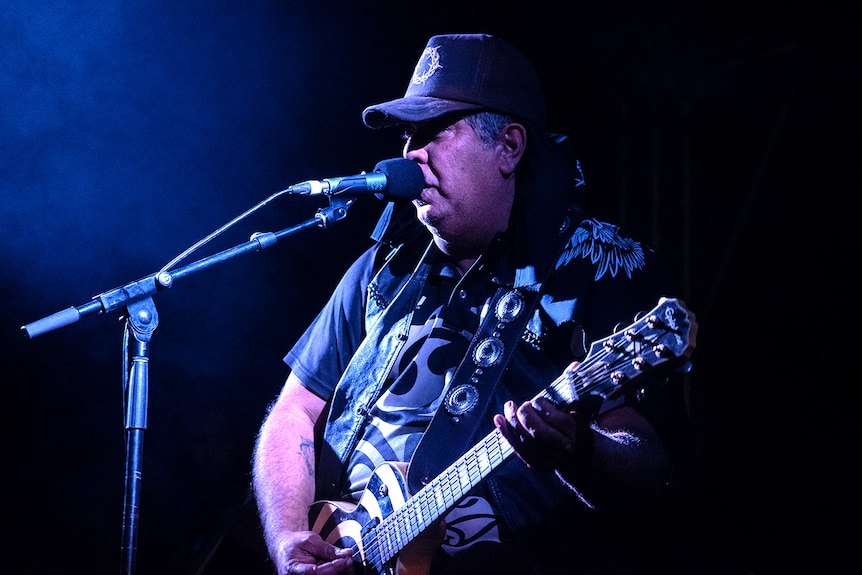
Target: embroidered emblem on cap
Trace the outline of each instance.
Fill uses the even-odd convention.
[[[440,63],[440,57],[438,52],[439,46],[426,47],[422,54],[416,67],[411,82],[414,84],[423,84],[434,75],[435,72],[443,66]]]

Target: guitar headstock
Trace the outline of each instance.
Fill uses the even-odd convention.
[[[556,387],[555,392],[568,404],[591,395],[606,399],[618,395],[634,380],[645,374],[662,369],[672,369],[687,365],[689,358],[695,349],[697,326],[694,314],[688,310],[680,300],[673,298],[661,298],[655,308],[638,318],[630,325],[592,344],[587,356],[573,372],[567,372],[565,379],[568,388]]]

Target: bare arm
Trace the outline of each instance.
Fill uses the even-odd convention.
[[[668,472],[669,461],[666,449],[657,432],[650,422],[633,408],[622,406],[604,413],[593,423],[574,410],[560,410],[547,400],[540,398],[517,406],[509,401],[504,407],[504,413],[494,416],[495,425],[527,464],[538,469],[553,469],[563,481],[569,485],[588,506],[620,510],[652,505],[660,497]]]
[[[321,574],[339,572],[350,564],[350,558],[332,562],[338,555],[334,547],[325,543],[315,534],[308,531],[308,508],[314,502],[315,488],[315,469],[314,426],[323,413],[325,402],[302,386],[301,381],[291,373],[260,429],[253,460],[253,486],[269,552],[279,574],[312,572]]]

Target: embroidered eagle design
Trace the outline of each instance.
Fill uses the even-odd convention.
[[[611,224],[592,219],[582,221],[580,225],[574,230],[557,262],[557,268],[564,266],[577,257],[588,259],[597,266],[594,280],[598,280],[608,272],[613,278],[621,268],[630,279],[633,270],[643,268],[645,263],[643,248],[639,242],[620,236],[618,232],[619,227]]]

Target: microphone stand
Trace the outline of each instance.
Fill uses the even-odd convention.
[[[330,206],[318,209],[313,218],[278,232],[254,233],[249,241],[187,265],[173,272],[161,271],[96,296],[88,303],[61,311],[21,327],[22,331],[28,339],[68,325],[87,315],[110,312],[120,308],[125,308],[124,365],[123,384],[125,408],[124,427],[126,440],[124,502],[122,533],[122,574],[134,575],[136,567],[139,513],[142,473],[143,445],[147,421],[149,379],[148,375],[149,345],[153,334],[158,325],[158,315],[152,295],[173,285],[174,281],[246,253],[271,247],[279,240],[311,227],[326,228],[330,223],[344,219],[355,197],[339,195],[329,196]],[[127,338],[131,332],[133,342]]]

